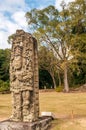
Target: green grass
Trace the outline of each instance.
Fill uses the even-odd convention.
[[[50,130],[86,130],[86,93],[65,93],[49,92],[40,92],[39,96],[40,98],[40,112],[44,111],[48,111],[53,112],[55,116],[57,119],[58,120],[54,120],[52,123],[53,128]],[[1,93],[0,98],[0,120],[6,119],[10,117],[11,113],[11,95],[9,94],[4,94],[2,95]]]

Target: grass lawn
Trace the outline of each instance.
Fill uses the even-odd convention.
[[[86,130],[86,93],[65,93],[49,92],[40,92],[39,96],[40,98],[40,111],[48,111],[53,112],[55,116],[57,119],[58,120],[54,120],[52,124],[53,128],[50,130]],[[1,93],[0,98],[0,120],[6,119],[10,117],[11,113],[11,95],[9,94],[4,94],[2,95]]]

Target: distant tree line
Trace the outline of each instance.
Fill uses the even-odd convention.
[[[60,87],[63,86],[63,78],[62,71],[59,72],[55,66],[56,62],[55,58],[51,50],[50,52],[46,47],[42,46],[41,46],[39,50],[39,79],[39,88],[42,89],[46,89],[46,88],[50,89],[54,88],[55,89]],[[0,91],[7,91],[7,90],[9,91],[10,86],[9,82],[10,80],[9,73],[10,57],[10,49],[4,49],[6,50],[0,49]],[[86,83],[86,63],[83,62],[86,62],[84,59],[79,59],[78,62],[78,68],[74,70],[72,69],[75,69],[71,66],[75,66],[74,64],[70,66],[69,71],[69,75],[68,73],[69,79],[68,78],[70,86],[71,87],[76,87]]]
[[[0,49],[0,91],[8,91],[10,86],[9,83],[9,71],[10,57],[10,50],[8,49],[2,50],[4,49]]]

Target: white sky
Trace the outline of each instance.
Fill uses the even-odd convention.
[[[55,3],[55,5],[57,9],[61,9],[61,6],[60,5],[63,0],[56,0]],[[70,1],[71,2],[76,1],[74,0],[64,0],[67,5]]]

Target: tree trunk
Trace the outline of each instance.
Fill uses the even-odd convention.
[[[58,74],[59,84],[60,87],[62,85],[61,81],[60,72],[58,70]]]
[[[54,74],[50,72],[51,77],[52,77],[54,88],[55,90],[56,88],[56,82],[54,76]]]
[[[68,79],[67,69],[67,65],[65,65],[64,70],[64,90],[65,92],[69,92],[69,88]]]

